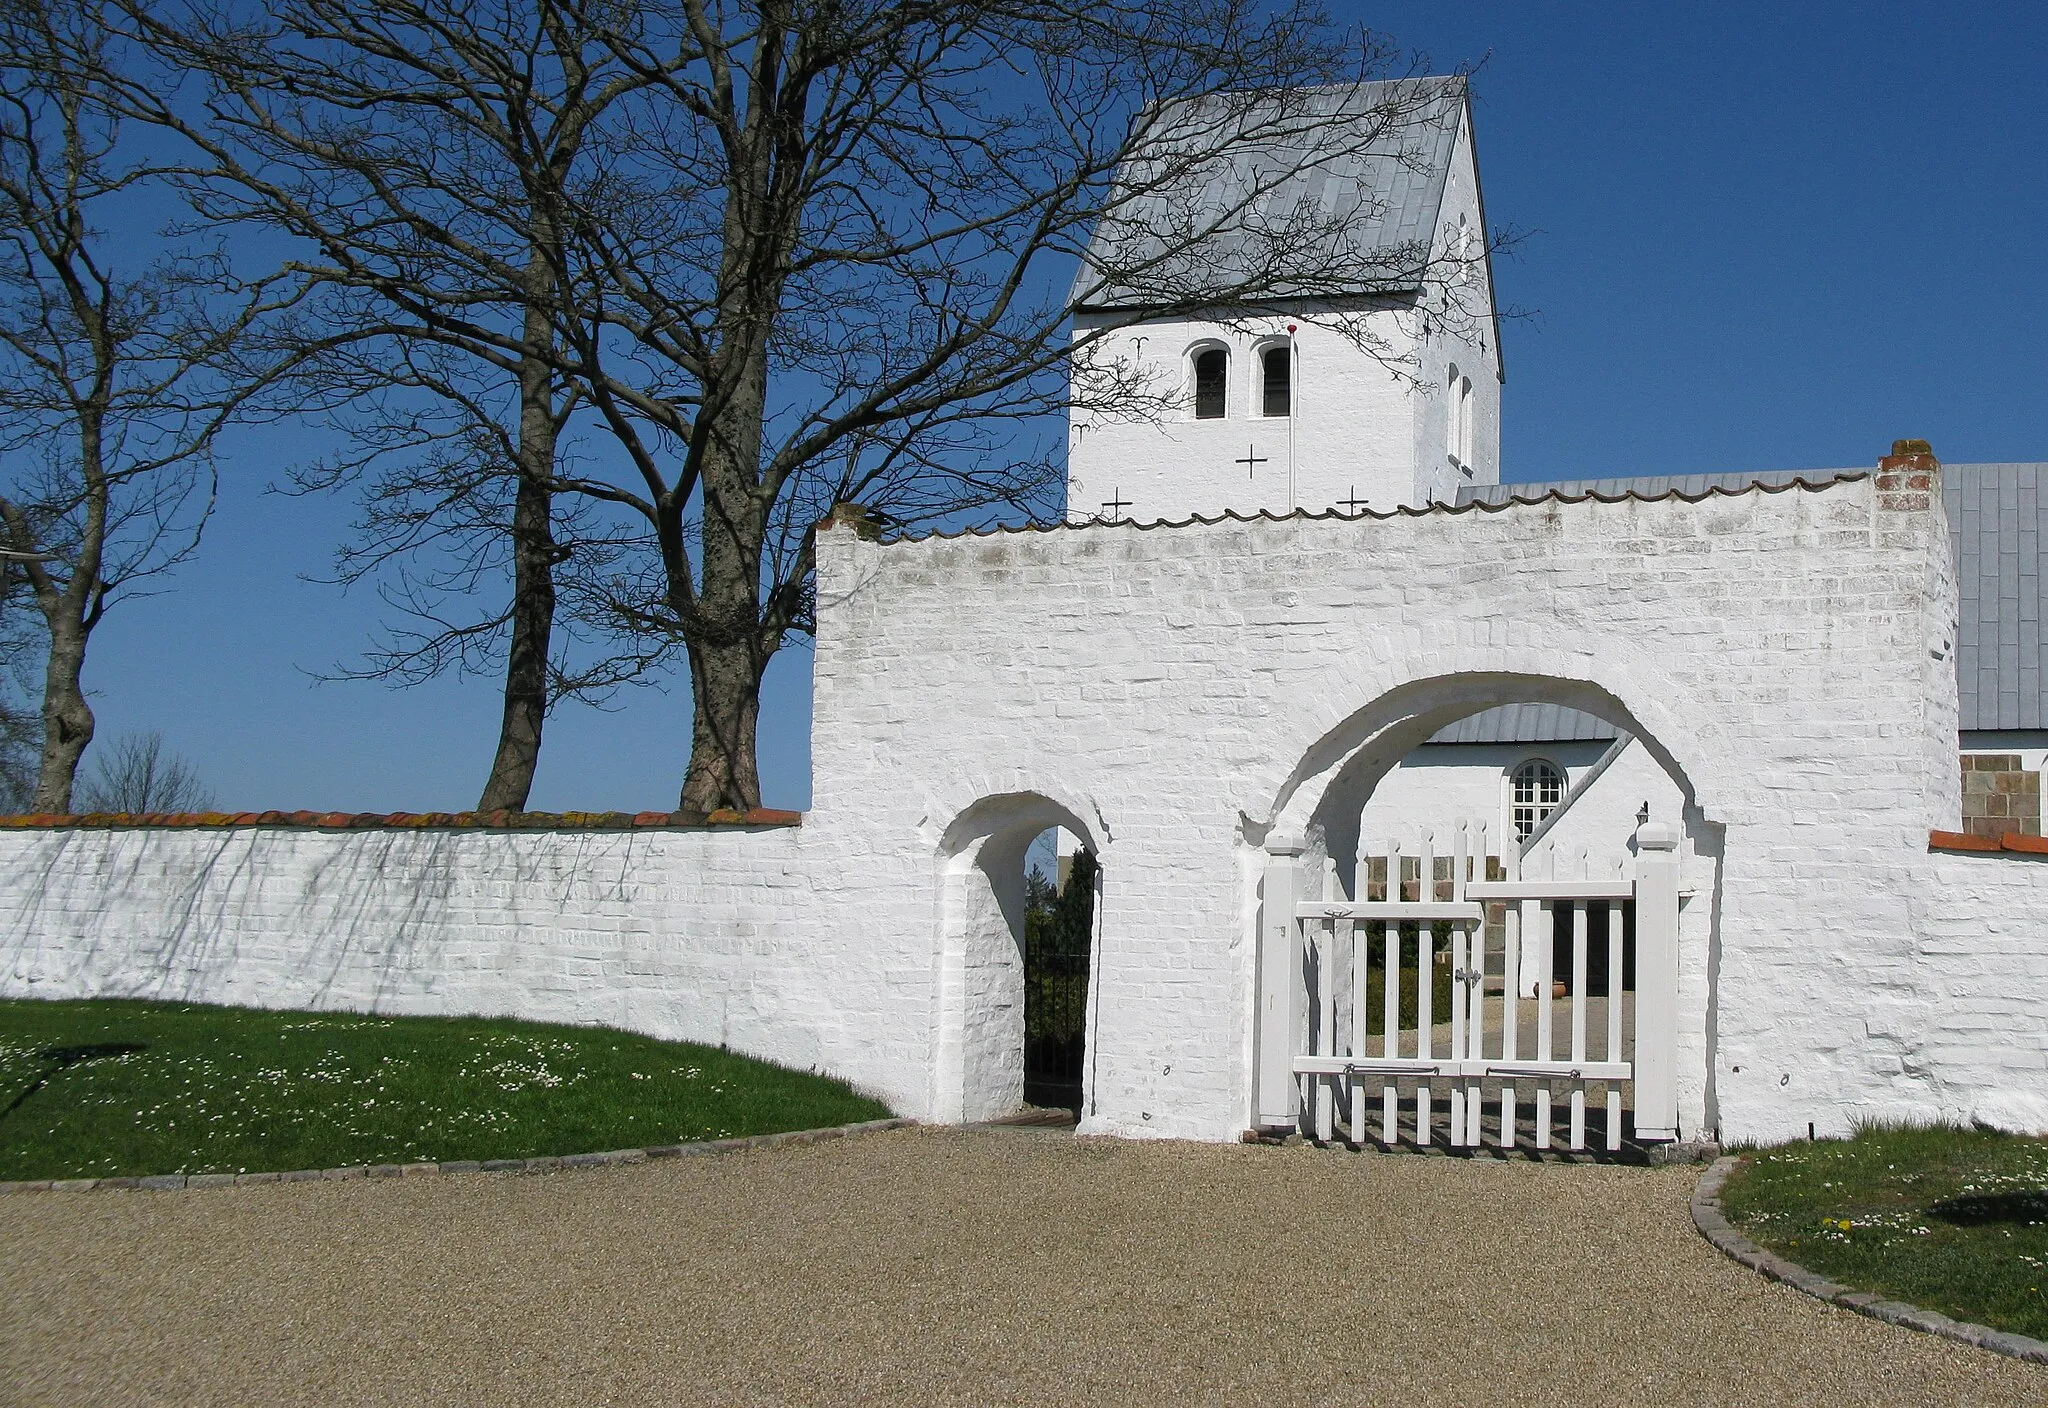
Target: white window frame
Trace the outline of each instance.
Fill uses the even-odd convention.
[[[1468,478],[1473,474],[1473,454],[1474,438],[1472,381],[1453,363],[1447,366],[1445,380],[1446,450],[1447,458],[1453,467]]]
[[[1253,345],[1251,358],[1251,383],[1249,401],[1251,418],[1288,420],[1298,413],[1300,390],[1300,355],[1295,339],[1285,335],[1262,338]],[[1273,349],[1286,349],[1289,357],[1288,390],[1289,414],[1280,416],[1267,416],[1265,409],[1265,356]]]
[[[1186,419],[1193,421],[1227,420],[1231,418],[1231,349],[1226,342],[1215,338],[1204,338],[1191,344],[1185,349],[1184,358],[1186,381]],[[1217,417],[1198,416],[1196,360],[1200,355],[1211,351],[1221,352],[1225,357],[1223,380],[1224,409],[1222,415]]]
[[[1461,466],[1459,454],[1461,443],[1458,388],[1462,378],[1458,365],[1452,362],[1447,368],[1444,385],[1446,392],[1445,406],[1446,422],[1445,446],[1447,457],[1455,468]]]
[[[1518,843],[1527,838],[1562,801],[1570,786],[1570,777],[1567,769],[1547,755],[1530,755],[1514,761],[1503,773],[1503,835]],[[1557,796],[1546,803],[1539,792],[1533,802],[1523,803],[1517,798],[1518,778],[1524,771],[1539,766],[1548,767],[1557,779]],[[1526,806],[1535,809],[1528,833],[1520,830],[1516,811]]]

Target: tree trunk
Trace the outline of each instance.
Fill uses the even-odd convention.
[[[691,597],[678,523],[668,552],[671,600],[685,622],[694,711],[691,755],[679,804],[685,811],[748,810],[761,805],[756,749],[761,679],[781,637],[762,618],[761,549],[766,519],[758,478],[766,384],[766,357],[762,354],[741,365],[733,389],[709,425],[702,460],[701,587]]]
[[[85,628],[71,621],[52,622],[42,713],[44,738],[38,783],[30,806],[33,813],[70,813],[75,777],[83,754],[95,732],[95,720],[82,689],[81,678],[86,649]]]
[[[108,512],[109,485],[103,462],[106,386],[111,377],[101,376],[93,401],[80,412],[79,443],[83,511],[76,558],[60,590],[37,559],[25,562],[50,636],[42,710],[44,737],[38,783],[30,806],[35,813],[70,813],[76,774],[83,754],[95,734],[95,719],[82,687],[82,672],[90,634],[104,606],[104,587],[100,579]],[[96,364],[103,369],[112,363],[98,309],[87,305],[80,316],[93,338]],[[17,549],[34,551],[34,540],[17,512],[7,514]]]
[[[683,811],[706,813],[724,808],[746,811],[761,805],[756,745],[761,683],[769,655],[751,642],[706,644],[691,641],[688,652],[694,710],[692,749],[680,800]]]
[[[548,485],[554,468],[556,433],[551,378],[546,364],[528,357],[521,368],[521,420],[519,438],[519,477],[511,535],[514,576],[511,627],[500,735],[490,775],[477,806],[480,811],[525,809],[538,761],[549,696],[549,657],[556,592],[553,574],[559,555],[552,531],[552,492]],[[530,310],[527,320],[529,337],[537,320],[545,337],[545,321]]]
[[[552,494],[546,486],[522,475],[518,486],[512,533],[514,575],[510,646],[507,660],[500,734],[489,778],[478,802],[478,811],[525,809],[537,767],[549,698],[548,661],[556,596],[553,574],[556,548],[551,529]]]
[[[790,134],[801,127],[801,101],[792,106],[783,82],[782,48],[790,39],[782,6],[762,7],[741,135],[727,176],[719,283],[718,354],[700,390],[698,437],[702,515],[699,589],[691,592],[679,502],[661,531],[671,605],[683,623],[691,670],[694,713],[691,754],[680,801],[684,811],[750,810],[761,805],[756,746],[761,680],[787,625],[763,617],[763,550],[778,489],[762,480],[771,334],[779,318],[790,250],[795,247],[802,210],[789,188],[797,166],[776,160]]]

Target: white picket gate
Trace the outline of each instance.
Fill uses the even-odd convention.
[[[1561,1086],[1568,1109],[1565,1147],[1586,1148],[1588,1086],[1605,1087],[1603,1141],[1610,1151],[1623,1145],[1623,1084],[1631,1085],[1635,1135],[1640,1142],[1676,1139],[1675,1051],[1678,895],[1677,830],[1657,822],[1639,827],[1635,855],[1608,863],[1612,874],[1539,878],[1521,874],[1513,843],[1490,866],[1484,825],[1460,823],[1443,858],[1427,840],[1417,854],[1412,899],[1399,846],[1357,860],[1356,899],[1338,896],[1334,865],[1324,871],[1323,898],[1304,898],[1303,847],[1280,840],[1267,846],[1260,959],[1259,1120],[1264,1128],[1301,1128],[1323,1141],[1334,1139],[1341,1105],[1351,1141],[1400,1142],[1404,1096],[1413,1104],[1407,1132],[1418,1146],[1433,1142],[1435,1098],[1445,1096],[1447,1143],[1458,1148],[1483,1144],[1489,1098],[1498,1103],[1493,1142],[1506,1149],[1517,1145],[1523,1084],[1531,1084],[1532,1143],[1539,1149],[1552,1146],[1553,1097]],[[1624,1043],[1623,904],[1633,901],[1635,918],[1633,1050]],[[1606,999],[1597,1044],[1589,1043],[1589,950],[1605,943]],[[1448,982],[1451,1000],[1447,1050],[1432,1031],[1437,982]],[[1404,930],[1415,946],[1412,1019],[1403,1015]],[[1556,980],[1569,990],[1566,1051],[1558,1052]],[[1490,935],[1486,910],[1489,903],[1504,905],[1504,923]],[[1561,935],[1569,954],[1566,973],[1551,971]],[[1376,1002],[1370,991],[1375,956],[1382,979]],[[1440,943],[1450,971],[1437,975]]]

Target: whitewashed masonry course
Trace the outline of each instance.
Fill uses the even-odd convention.
[[[1938,500],[1892,474],[1782,492],[1210,523],[1170,529],[1105,526],[885,544],[836,524],[820,548],[814,808],[800,829],[595,833],[33,830],[0,832],[0,992],[45,996],[108,994],[607,1022],[835,1072],[917,1119],[967,1120],[1006,1112],[1021,1095],[1021,972],[1013,929],[1024,844],[1049,824],[1081,835],[1103,862],[1082,1128],[1112,1133],[1230,1140],[1253,1120],[1258,884],[1269,836],[1312,828],[1332,786],[1363,788],[1452,716],[1518,699],[1598,713],[1633,732],[1686,791],[1683,825],[1694,893],[1680,919],[1680,1134],[1768,1140],[1845,1131],[1860,1114],[1967,1118],[1984,1098],[2041,1094],[2048,956],[2019,936],[2048,917],[2048,875],[2028,862],[1930,857],[1927,833],[1957,816],[1952,575]],[[2003,865],[1994,898],[1958,899],[1973,867]]]

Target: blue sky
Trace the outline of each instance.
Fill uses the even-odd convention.
[[[1925,436],[1948,462],[2048,459],[2045,234],[2048,229],[2048,92],[2037,66],[2048,45],[2048,7],[1576,5],[1393,3],[1356,14],[1446,67],[1484,60],[1474,87],[1482,174],[1490,219],[1529,233],[1497,273],[1502,303],[1530,311],[1507,324],[1503,459],[1508,479],[1870,464],[1898,436]],[[322,571],[351,514],[347,502],[264,494],[303,445],[287,431],[238,438],[203,553],[156,597],[126,604],[96,633],[87,670],[103,737],[156,727],[233,808],[459,809],[475,802],[494,743],[499,703],[491,679],[448,680],[411,690],[314,681],[309,674],[355,657],[379,622],[376,597],[300,579]],[[544,809],[667,808],[675,799],[688,741],[687,687],[626,693],[613,713],[567,706],[551,720],[533,804]],[[772,672],[760,743],[769,804],[808,803],[808,653],[791,649]]]

